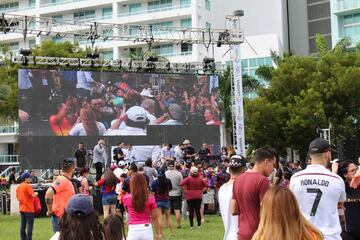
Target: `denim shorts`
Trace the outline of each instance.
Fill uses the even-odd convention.
[[[116,205],[117,199],[116,200],[116,195],[112,196],[113,195],[108,196],[104,195],[102,197],[102,205]]]
[[[156,202],[157,208],[165,209],[169,209],[171,207],[170,204],[170,200],[166,200],[168,201],[158,201]]]

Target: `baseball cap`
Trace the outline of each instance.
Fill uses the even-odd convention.
[[[191,167],[190,172],[195,174],[198,173],[198,168],[196,167]]]
[[[332,149],[329,143],[325,140],[321,138],[316,138],[310,143],[309,148],[309,153],[312,154],[319,153],[323,153],[329,151],[333,150]]]
[[[246,167],[246,159],[241,155],[233,155],[230,159],[229,167]]]
[[[168,110],[170,114],[172,119],[177,120],[181,120],[183,116],[183,110],[181,106],[175,103],[169,105]]]
[[[125,161],[121,161],[123,160],[119,161],[118,166],[122,167],[126,165]]]
[[[63,160],[63,167],[67,167],[73,164],[74,164],[75,158],[73,157],[69,157]]]
[[[183,145],[192,143],[187,139],[186,138],[182,144],[183,144]]]
[[[32,176],[27,172],[25,172],[21,174],[20,178],[24,180],[24,179],[29,178]]]
[[[134,106],[130,108],[126,111],[127,118],[135,122],[145,122],[147,119],[147,115],[146,110],[142,107],[138,106]]]
[[[151,98],[154,97],[148,89],[143,89],[140,94],[142,96]]]
[[[70,199],[67,206],[66,211],[68,213],[72,216],[83,217],[87,216],[94,212],[93,204],[90,196],[89,195],[81,194],[75,194],[77,195],[73,195]]]
[[[167,165],[169,166],[167,167],[174,167],[175,164],[174,161],[169,161]]]

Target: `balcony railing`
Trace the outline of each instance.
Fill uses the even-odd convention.
[[[3,134],[14,134],[18,133],[19,129],[19,126],[16,124],[9,126],[0,126],[0,135]]]
[[[166,57],[172,57],[183,56],[187,56],[192,55],[192,51],[188,51],[186,52],[177,52],[169,53],[159,54],[159,56]]]
[[[341,12],[348,11],[360,8],[360,0],[336,0],[338,1],[334,1],[334,6],[335,12]]]
[[[51,6],[60,5],[64,4],[78,2],[85,1],[87,0],[64,0],[62,1],[61,1],[53,3],[52,2],[50,3],[45,3],[40,5],[40,7],[47,7]]]
[[[19,155],[0,155],[0,164],[8,164],[17,163],[18,161]]]
[[[177,9],[189,8],[192,5],[190,4],[182,4],[184,5],[179,5],[168,7],[159,8],[153,9],[148,9],[140,11],[136,11],[132,12],[122,13],[118,14],[118,17],[123,17],[137,15],[152,13],[160,12],[169,11]]]
[[[35,6],[30,6],[21,8],[17,7],[9,8],[5,10],[1,10],[0,8],[0,12],[6,13],[13,12],[23,11],[35,9]]]

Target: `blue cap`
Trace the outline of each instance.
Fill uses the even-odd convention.
[[[67,206],[66,211],[69,215],[79,217],[84,217],[89,215],[94,212],[94,210],[92,200],[90,196],[89,195],[81,194],[77,194],[73,196],[72,196],[69,201]]]
[[[30,178],[32,176],[27,172],[25,172],[21,174],[20,178],[24,180],[27,178]]]

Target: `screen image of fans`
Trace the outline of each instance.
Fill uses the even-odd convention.
[[[206,135],[208,130],[215,131],[219,134],[219,128],[210,128],[210,126],[220,126],[219,91],[219,81],[217,76],[188,74],[166,74],[146,73],[90,71],[35,69],[19,69],[18,75],[19,95],[19,113],[28,117],[24,118],[20,115],[20,136],[57,136],[61,137],[70,136],[146,136],[155,131],[164,131],[169,127],[171,134],[176,133],[173,126],[199,126],[200,133]]]

